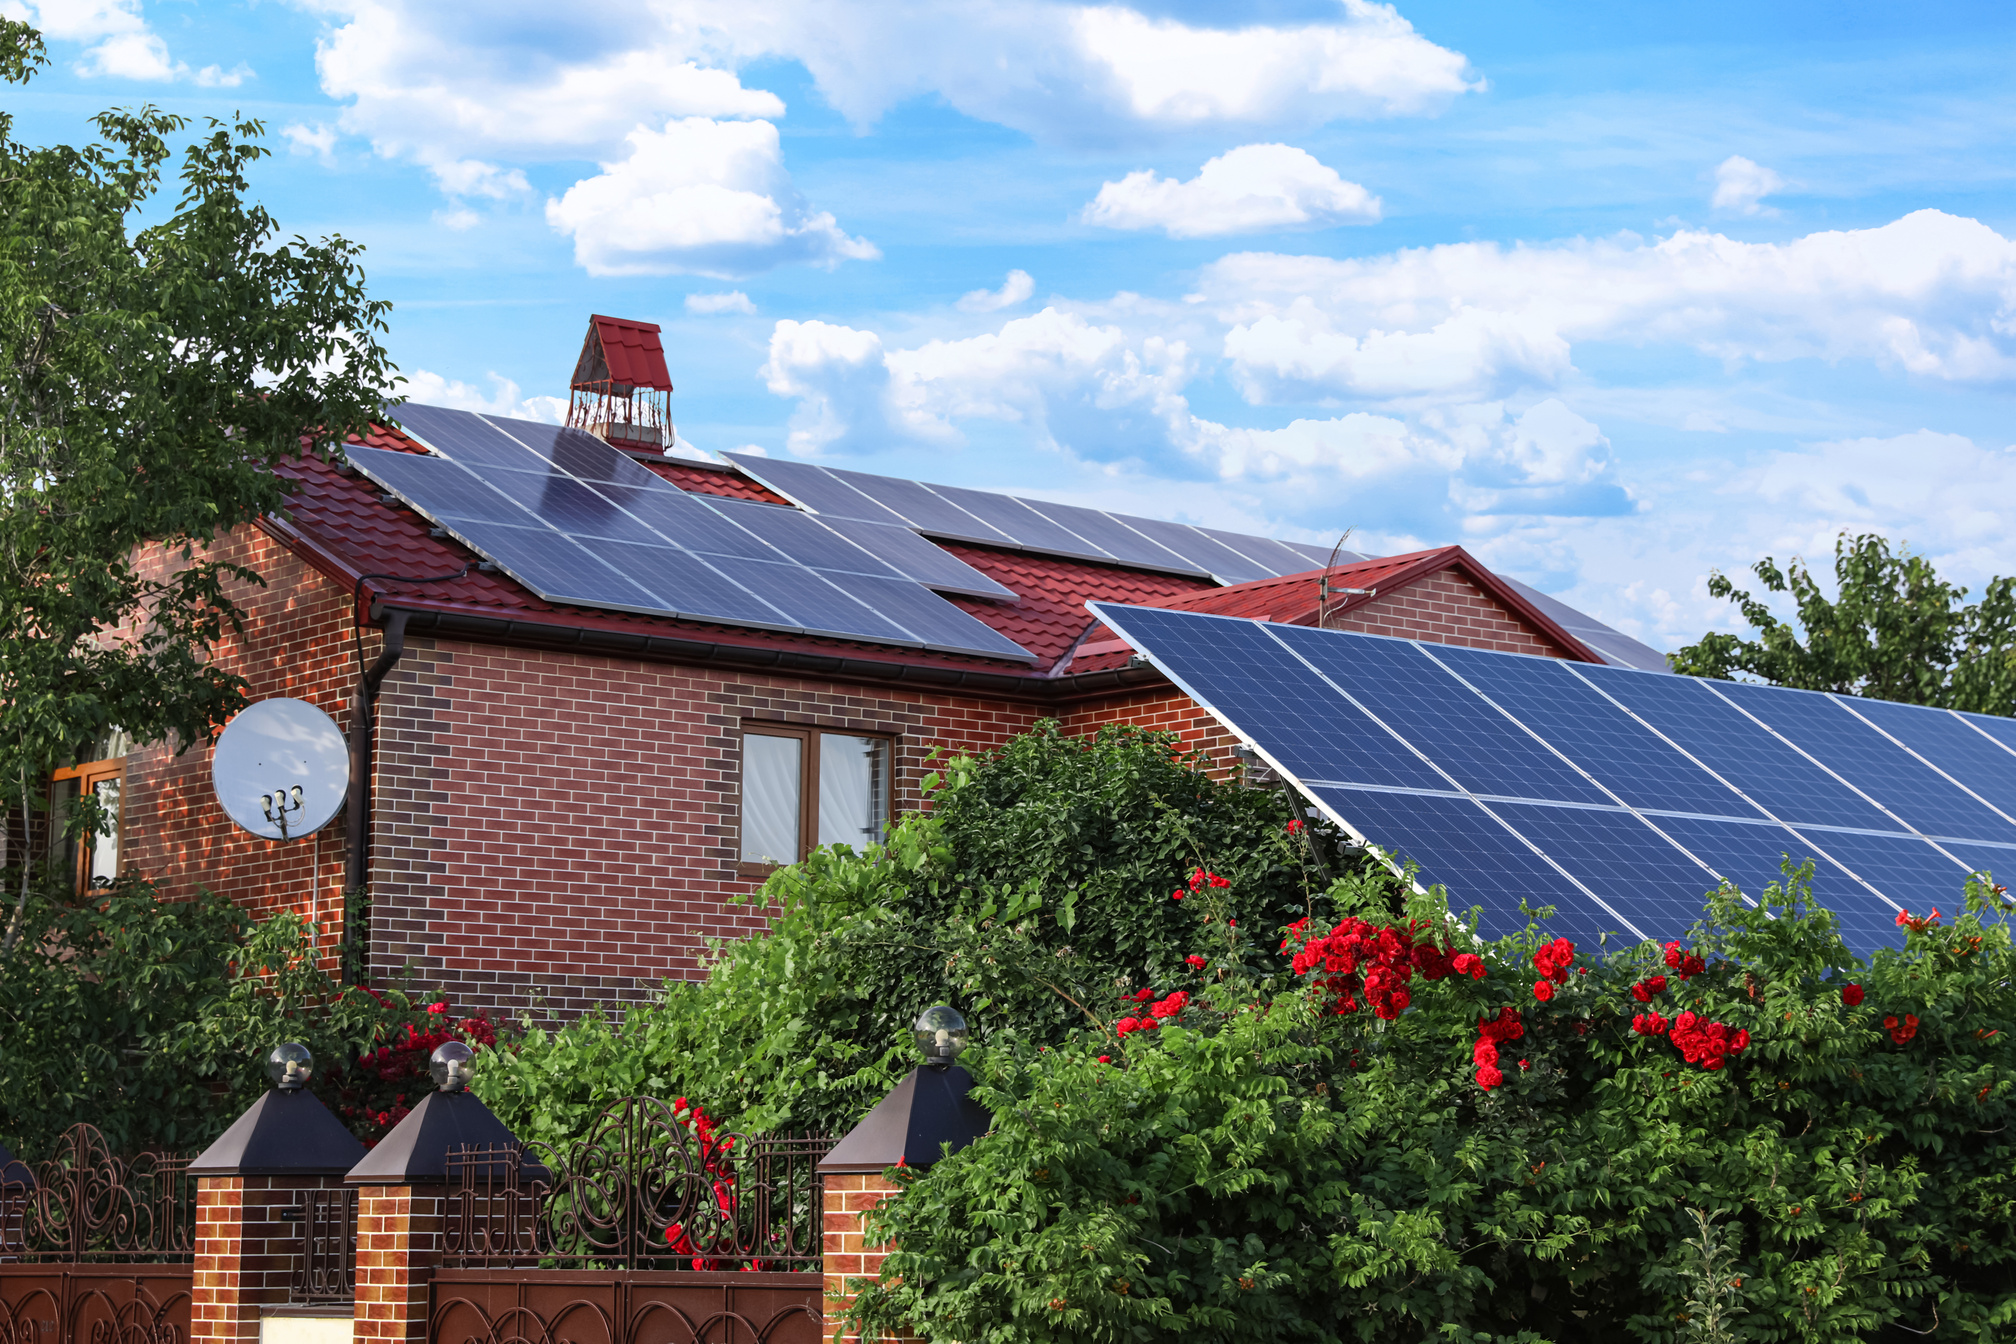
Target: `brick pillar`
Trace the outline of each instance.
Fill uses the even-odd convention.
[[[199,1179],[190,1330],[190,1344],[256,1344],[260,1334],[261,1307],[288,1303],[302,1250],[303,1223],[298,1218],[307,1190],[340,1186],[341,1176],[293,1175],[203,1177]],[[288,1209],[298,1213],[294,1220],[281,1217]]]
[[[823,1259],[825,1310],[823,1337],[844,1344],[873,1344],[852,1332],[842,1335],[842,1317],[854,1299],[860,1281],[877,1279],[890,1249],[888,1245],[869,1246],[862,1230],[862,1216],[897,1189],[878,1172],[828,1172],[822,1176],[824,1195]],[[907,1334],[896,1336],[875,1336],[872,1340],[913,1340],[915,1336]]]
[[[429,1292],[432,1276],[441,1259],[446,1190],[439,1182],[401,1185],[365,1185],[360,1187],[353,1338],[356,1344],[424,1344],[428,1334]]]

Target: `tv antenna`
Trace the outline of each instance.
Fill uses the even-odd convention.
[[[235,825],[261,838],[284,841],[313,834],[337,815],[346,801],[350,771],[346,741],[330,716],[309,702],[290,698],[274,698],[253,703],[233,718],[217,740],[212,763],[213,788],[220,803]]]
[[[1318,608],[1318,628],[1327,628],[1327,621],[1332,613],[1331,606],[1331,597],[1336,594],[1345,600],[1337,604],[1340,608],[1353,596],[1372,596],[1377,594],[1377,589],[1337,586],[1331,583],[1331,573],[1337,566],[1337,558],[1344,548],[1344,544],[1355,530],[1355,526],[1346,529],[1333,549],[1319,581]]]

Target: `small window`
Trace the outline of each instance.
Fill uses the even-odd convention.
[[[882,839],[889,809],[891,741],[885,737],[763,724],[746,726],[743,737],[741,859],[744,863],[770,865],[797,861],[813,847],[841,843],[858,850]]]
[[[120,875],[125,783],[125,757],[132,745],[124,731],[112,730],[99,740],[89,754],[98,758],[56,771],[52,780],[53,819],[65,864],[78,891],[107,887]],[[78,838],[64,834],[65,825],[83,796],[97,799],[105,819],[104,827],[94,836]]]

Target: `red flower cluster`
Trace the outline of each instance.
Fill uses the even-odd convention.
[[[1517,1010],[1508,1006],[1501,1009],[1496,1019],[1479,1018],[1477,1026],[1479,1036],[1473,1048],[1473,1060],[1477,1065],[1476,1079],[1482,1089],[1488,1091],[1503,1083],[1503,1075],[1498,1066],[1500,1043],[1522,1038],[1526,1032]]]
[[[1185,896],[1208,888],[1219,889],[1231,887],[1230,881],[1201,867],[1195,869],[1189,880],[1187,891],[1180,888],[1173,892],[1171,899],[1180,902]]]
[[[1163,1020],[1179,1015],[1191,1002],[1187,992],[1178,990],[1151,1005],[1147,1015],[1139,1017],[1131,1016],[1123,1017],[1113,1025],[1116,1035],[1123,1037],[1136,1031],[1158,1029]],[[1146,1002],[1154,997],[1153,991],[1145,988],[1134,995],[1126,996],[1123,1001],[1133,1003]]]
[[[439,1045],[454,1040],[481,1046],[495,1046],[495,1027],[483,1016],[452,1020],[447,1000],[401,1009],[394,1000],[368,986],[355,987],[388,1013],[425,1012],[426,1030],[413,1021],[379,1026],[380,1040],[389,1029],[391,1042],[361,1053],[351,1070],[338,1063],[323,1070],[323,1083],[337,1093],[336,1111],[371,1147],[410,1113],[409,1096],[428,1090],[430,1056]]]
[[[1151,1015],[1158,1019],[1166,1019],[1180,1014],[1189,1004],[1189,995],[1183,991],[1176,991],[1151,1007]]]
[[[1358,1011],[1360,993],[1379,1018],[1391,1021],[1410,1004],[1408,984],[1416,971],[1429,981],[1441,980],[1456,970],[1465,957],[1475,964],[1478,959],[1468,954],[1453,955],[1429,942],[1414,942],[1423,925],[1378,928],[1360,919],[1346,918],[1327,933],[1310,939],[1307,918],[1290,926],[1281,948],[1285,954],[1292,945],[1300,944],[1291,962],[1295,975],[1312,977],[1312,990],[1332,996],[1334,1012],[1344,1015]],[[1477,963],[1477,975],[1481,978],[1481,963]]]
[[[1723,1068],[1727,1056],[1741,1053],[1750,1044],[1750,1035],[1746,1028],[1732,1032],[1724,1023],[1708,1021],[1689,1011],[1684,1011],[1670,1021],[1657,1013],[1636,1015],[1633,1020],[1633,1031],[1646,1036],[1667,1035],[1687,1063],[1699,1063],[1705,1070],[1714,1071]]]
[[[1663,992],[1667,986],[1667,979],[1663,976],[1653,976],[1644,981],[1633,985],[1631,992],[1633,997],[1640,1003],[1650,1003],[1653,997]]]
[[[1907,911],[1900,911],[1895,920],[1897,926],[1906,928],[1913,932],[1922,932],[1929,927],[1936,927],[1942,913],[1935,907],[1928,916],[1914,917]]]
[[[1535,953],[1532,959],[1534,967],[1550,981],[1557,984],[1564,983],[1575,955],[1575,945],[1564,938],[1557,938]]]
[[[718,1207],[733,1227],[736,1209],[735,1177],[728,1157],[735,1140],[717,1136],[717,1122],[699,1105],[679,1096],[673,1103],[673,1117],[697,1138],[703,1171],[709,1178]],[[673,1254],[691,1256],[691,1268],[696,1271],[715,1271],[723,1268],[720,1261],[695,1254],[697,1249],[683,1224],[673,1223],[664,1228],[664,1239]],[[741,1266],[746,1272],[763,1268],[763,1261],[752,1261]]]
[[[1286,823],[1285,832],[1291,836],[1300,834],[1305,828],[1305,824],[1300,818],[1292,819]]]
[[[1864,1002],[1865,994],[1863,987],[1858,984],[1851,983],[1843,987],[1841,991],[1841,998],[1844,1005],[1852,1008],[1860,1005]]]
[[[1907,1043],[1916,1036],[1920,1020],[1914,1015],[1906,1014],[1901,1023],[1897,1017],[1889,1016],[1884,1019],[1884,1026],[1889,1032],[1893,1042],[1899,1045]]]
[[[1704,973],[1706,968],[1704,959],[1696,953],[1683,953],[1677,940],[1665,943],[1665,964],[1671,969],[1675,970],[1683,981]]]
[[[1185,958],[1186,963],[1192,970],[1201,972],[1207,966],[1207,959],[1200,955],[1192,954]]]

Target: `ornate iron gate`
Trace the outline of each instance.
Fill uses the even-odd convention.
[[[633,1097],[608,1108],[582,1140],[564,1147],[539,1145],[463,1149],[451,1157],[445,1257],[431,1288],[430,1344],[816,1344],[822,1340],[822,1192],[814,1167],[833,1142],[820,1135],[716,1135],[693,1126],[661,1101]]]
[[[82,1123],[65,1132],[53,1157],[32,1167],[32,1180],[0,1180],[0,1344],[187,1344],[194,1254],[194,1180],[186,1174],[187,1156],[148,1152],[127,1160],[112,1156],[99,1130]]]

